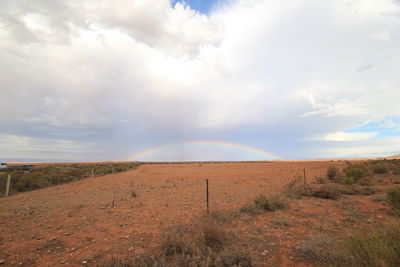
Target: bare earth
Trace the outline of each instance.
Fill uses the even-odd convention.
[[[4,261],[3,266],[25,265],[44,266],[63,266],[98,265],[107,261],[114,256],[121,258],[130,257],[137,257],[158,246],[163,229],[177,225],[188,224],[205,213],[205,179],[209,179],[211,211],[227,211],[234,210],[251,201],[260,193],[270,195],[282,192],[286,184],[297,174],[301,174],[306,169],[308,182],[312,182],[316,177],[325,175],[328,166],[333,165],[340,167],[344,166],[345,161],[302,161],[296,162],[160,164],[142,165],[137,169],[117,174],[91,178],[68,184],[23,193],[0,199],[0,260]],[[335,201],[322,199],[306,198],[292,204],[290,210],[258,215],[249,223],[241,220],[237,225],[238,235],[248,240],[258,259],[265,266],[275,265],[286,266],[310,266],[307,262],[297,258],[294,252],[297,243],[314,234],[318,227],[327,227],[326,231],[335,231],[335,224],[347,219]],[[356,207],[361,206],[377,220],[383,220],[388,209],[384,204],[355,197],[351,199]],[[292,227],[286,228],[274,227],[273,222],[283,218],[291,222]],[[133,191],[137,193],[137,197],[131,197]]]

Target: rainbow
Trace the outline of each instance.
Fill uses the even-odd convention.
[[[266,157],[269,159],[281,159],[280,157],[269,152],[249,146],[234,143],[215,141],[193,141],[191,142],[187,142],[167,144],[159,146],[153,147],[149,149],[139,152],[127,158],[128,161],[137,160],[141,157],[149,155],[153,153],[171,148],[180,146],[185,145],[203,145],[212,146],[225,147],[237,149],[252,152]]]

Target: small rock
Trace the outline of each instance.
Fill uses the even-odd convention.
[[[77,248],[72,248],[71,251],[75,251],[76,249]]]
[[[4,264],[5,262],[2,258],[0,261],[0,264]]]
[[[89,262],[85,261],[82,261],[82,264],[87,264]]]

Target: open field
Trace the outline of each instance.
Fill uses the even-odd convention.
[[[134,259],[142,259],[146,256],[163,254],[161,244],[166,232],[181,231],[186,235],[205,219],[205,179],[209,179],[210,209],[216,224],[230,235],[231,248],[249,252],[252,265],[271,266],[313,266],[328,264],[320,248],[328,247],[333,250],[336,243],[341,241],[350,233],[361,227],[374,229],[400,222],[399,217],[394,214],[386,200],[386,191],[399,185],[400,176],[392,171],[380,171],[375,166],[369,167],[372,177],[368,183],[363,185],[346,180],[336,184],[343,194],[336,200],[315,197],[323,191],[318,189],[326,184],[327,168],[333,165],[340,170],[347,167],[346,161],[296,161],[291,162],[223,163],[145,164],[125,172],[81,180],[70,183],[17,194],[0,199],[0,258],[5,266],[21,265],[46,266],[78,266],[82,265],[97,266],[126,266],[140,263]],[[268,197],[284,193],[290,206],[271,212],[240,212],[241,207],[252,202],[260,193]],[[303,175],[304,167],[306,171],[308,193],[290,198],[287,186],[295,177]],[[223,266],[229,265],[229,256],[222,256],[225,248],[221,248]]]

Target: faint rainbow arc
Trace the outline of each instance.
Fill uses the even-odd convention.
[[[150,148],[151,149],[144,150],[133,155],[128,157],[127,160],[136,160],[141,157],[144,156],[160,151],[170,148],[183,145],[212,145],[225,147],[239,149],[252,152],[255,153],[266,156],[270,158],[277,159],[281,160],[282,158],[274,154],[260,149],[245,145],[227,142],[215,141],[190,141],[192,142],[187,142],[167,144]]]

